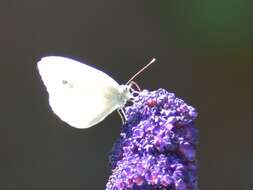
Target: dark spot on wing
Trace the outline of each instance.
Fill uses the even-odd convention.
[[[62,84],[65,85],[70,88],[73,88],[73,84],[66,80],[62,80]]]

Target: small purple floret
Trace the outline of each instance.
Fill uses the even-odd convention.
[[[134,104],[126,107],[127,122],[122,127],[120,137],[115,143],[110,156],[110,164],[112,169],[112,173],[106,186],[106,190],[198,190],[197,177],[197,169],[196,150],[198,131],[194,124],[197,114],[196,109],[188,105],[182,100],[178,98],[172,93],[170,93],[163,89],[158,90],[151,92],[144,90],[137,96]]]

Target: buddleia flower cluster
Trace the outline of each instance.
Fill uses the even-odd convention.
[[[126,108],[125,112],[127,119],[126,123],[122,126],[120,136],[114,145],[111,153],[109,159],[112,171],[106,186],[106,190],[198,190],[197,177],[197,169],[196,150],[198,131],[194,124],[197,114],[195,108],[186,104],[183,100],[176,97],[174,93],[170,93],[163,89],[157,89],[159,90],[150,92],[146,90],[142,91],[136,98],[134,103]]]

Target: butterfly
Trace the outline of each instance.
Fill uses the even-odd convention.
[[[107,116],[115,110],[123,108],[126,102],[134,98],[134,92],[135,92],[131,86],[135,83],[131,80],[134,78],[147,67],[155,61],[154,59],[137,73],[124,85],[118,84],[115,80],[105,73],[95,68],[75,60],[69,58],[57,56],[49,56],[41,59],[37,64],[38,70],[40,75],[49,95],[49,104],[52,110],[59,118],[73,127],[78,128],[88,128],[95,125],[103,120]]]

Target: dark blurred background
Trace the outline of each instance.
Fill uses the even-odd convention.
[[[1,115],[0,138],[0,190],[82,190],[86,189],[99,190],[105,189],[105,185],[109,175],[108,160],[107,156],[114,142],[119,135],[121,120],[115,112],[95,127],[85,130],[73,129],[58,119],[51,111],[48,105],[48,95],[36,69],[36,63],[42,56],[56,55],[74,58],[101,69],[120,83],[124,83],[154,56],[158,61],[135,81],[143,88],[153,90],[164,88],[180,97],[199,110],[197,125],[200,131],[199,137],[198,156],[200,166],[199,173],[200,190],[253,190],[252,172],[253,168],[253,148],[252,103],[253,89],[252,85],[253,51],[252,2],[243,0],[193,0],[127,1],[111,0],[107,1],[97,0],[0,0],[0,107]]]

